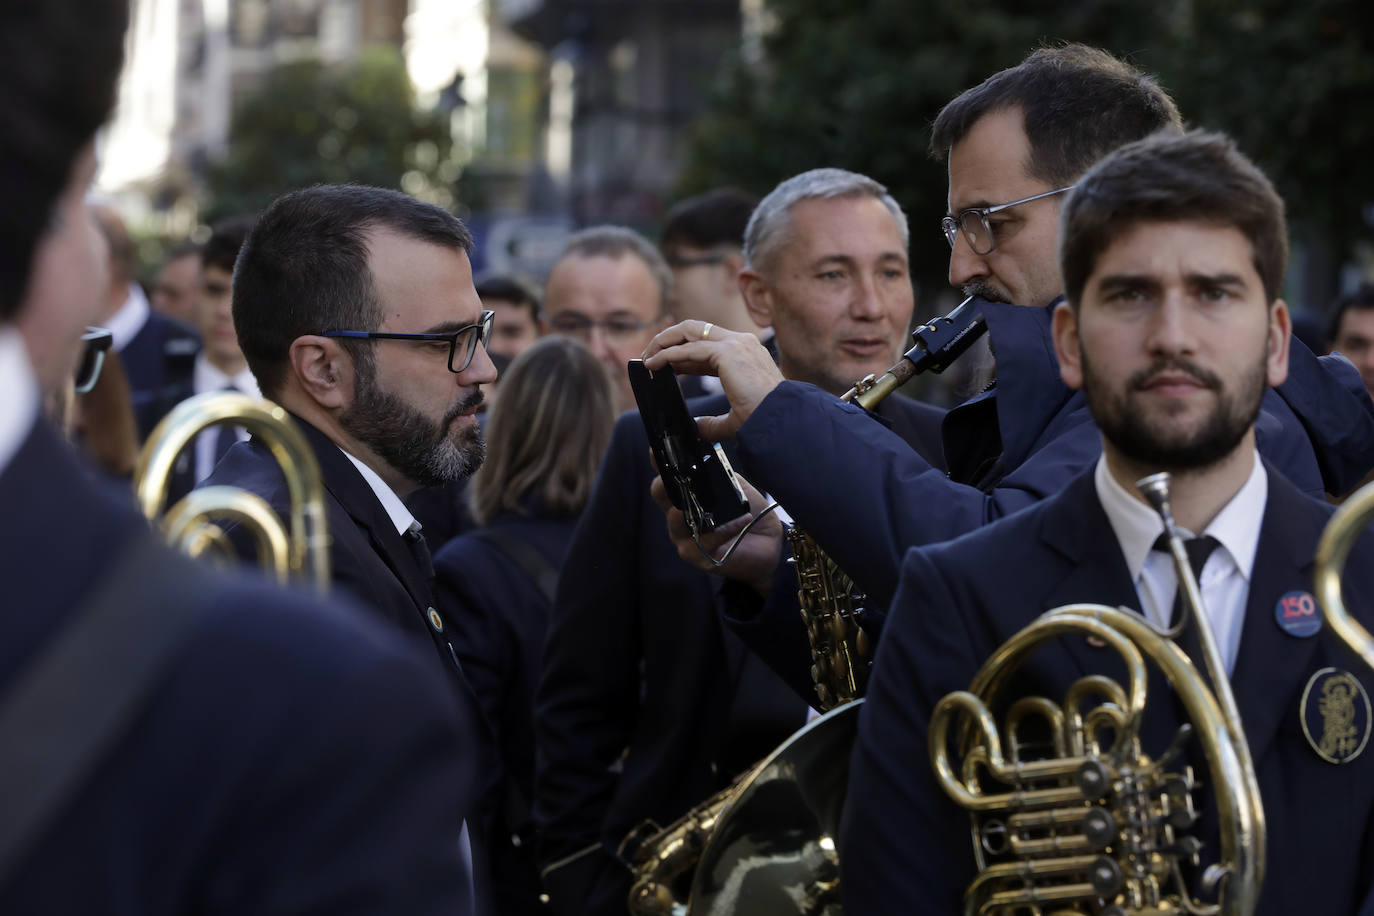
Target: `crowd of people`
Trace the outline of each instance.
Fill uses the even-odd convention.
[[[1360,660],[1311,612],[1315,545],[1337,502],[1374,472],[1374,288],[1362,287],[1335,304],[1322,357],[1298,340],[1282,290],[1288,257],[1285,207],[1266,175],[1224,135],[1189,129],[1164,86],[1108,53],[1076,44],[1042,48],[949,101],[934,123],[931,152],[948,166],[949,278],[986,329],[995,366],[983,389],[948,410],[899,393],[865,408],[841,396],[901,360],[915,319],[907,214],[878,180],[821,162],[758,198],[721,188],[670,208],[657,243],[626,226],[592,226],[573,233],[544,281],[472,274],[473,235],[453,213],[392,190],[349,185],[288,189],[260,215],[218,223],[205,244],[173,247],[144,293],[128,228],[113,207],[88,200],[98,131],[112,108],[128,12],[122,0],[23,0],[0,13],[0,177],[12,208],[0,237],[0,493],[11,591],[0,617],[0,908],[4,913],[317,913],[626,914],[635,873],[631,848],[731,784],[831,704],[819,686],[787,530],[803,529],[851,581],[862,605],[861,705],[837,850],[844,911],[859,914],[955,911],[978,878],[966,807],[929,763],[952,750],[932,730],[998,647],[1048,609],[1086,601],[1129,609],[1208,671],[1181,597],[1187,589],[1137,480],[1165,471],[1207,625],[1238,709],[1267,826],[1245,855],[1262,865],[1218,886],[1207,867],[1231,841],[1207,776],[1186,788],[1200,815],[1167,827],[1198,841],[1150,851],[1179,861],[1095,883],[1084,904],[1144,912],[1154,895],[1255,895],[1256,913],[1374,913],[1374,754],[1361,754],[1374,724]],[[241,567],[211,566],[175,554],[135,508],[127,483],[158,423],[188,397],[229,391],[272,400],[303,435],[318,476],[330,581],[323,594],[272,584],[256,570],[260,540],[243,520],[220,522]],[[638,357],[654,372],[673,366],[704,438],[722,443],[754,512],[703,535],[667,497],[625,370]],[[221,484],[259,497],[285,521],[300,513],[299,471],[231,419],[200,431],[171,465],[165,501]],[[1094,672],[1128,680],[1101,640],[1066,634],[1018,673],[1018,695],[1063,697]],[[1158,757],[1180,732],[1182,710],[1155,681],[1139,744]],[[1360,541],[1348,566],[1347,606],[1374,624],[1374,548]],[[1017,871],[1007,906],[1072,884]],[[983,787],[1024,777],[989,751]],[[1176,752],[1205,772],[1212,760],[1187,746]],[[690,865],[661,890],[683,897]],[[1123,857],[1124,832],[1096,848]]]

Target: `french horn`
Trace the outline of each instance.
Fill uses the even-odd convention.
[[[192,397],[175,406],[152,431],[142,451],[134,475],[135,499],[146,517],[158,523],[170,545],[192,556],[231,552],[224,529],[214,519],[227,519],[238,523],[254,537],[260,564],[282,584],[292,579],[310,580],[322,593],[328,589],[330,576],[323,482],[318,463],[306,439],[285,410],[270,401],[232,392],[213,392]],[[177,455],[205,429],[224,424],[240,426],[264,442],[283,470],[290,497],[290,512],[285,525],[268,503],[254,493],[224,485],[195,489],[164,512]]]

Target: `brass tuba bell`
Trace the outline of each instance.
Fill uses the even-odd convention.
[[[318,463],[305,438],[284,409],[267,400],[229,392],[215,392],[194,396],[178,404],[154,429],[142,451],[134,476],[135,497],[145,516],[158,522],[166,538],[174,547],[194,557],[212,552],[229,553],[227,537],[214,518],[227,518],[239,523],[254,535],[260,563],[283,584],[293,578],[310,579],[322,593],[328,588],[330,576],[323,482]],[[290,516],[286,527],[265,500],[253,493],[232,487],[216,486],[195,489],[163,514],[176,457],[204,429],[223,424],[242,426],[265,443],[282,468],[291,498]]]

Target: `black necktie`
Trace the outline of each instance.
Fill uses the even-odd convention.
[[[408,529],[403,538],[426,582],[432,587],[435,574],[431,555],[426,540],[417,526]]]
[[[1210,555],[1219,545],[1219,540],[1209,535],[1185,540],[1184,546],[1194,577],[1200,584],[1202,572]],[[1177,624],[1182,615],[1184,595],[1183,583],[1179,581],[1173,605],[1169,625],[1173,626]],[[1162,552],[1173,558],[1167,534],[1161,534],[1154,544],[1152,549]]]

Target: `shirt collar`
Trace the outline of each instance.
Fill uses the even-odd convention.
[[[395,492],[376,472],[345,450],[339,448],[343,453],[355,466],[376,495],[399,534],[403,535],[412,529],[418,531],[420,525]]]
[[[13,326],[0,326],[0,390],[6,393],[0,401],[0,473],[5,470],[24,441],[38,414],[39,395],[37,383],[26,347],[20,334]]]
[[[231,387],[240,392],[257,397],[260,393],[256,380],[250,369],[246,366],[232,377],[211,363],[203,350],[196,357],[193,372],[193,385],[196,393],[203,393],[226,390]]]
[[[102,325],[112,332],[112,348],[119,353],[133,340],[146,324],[151,312],[149,303],[142,289],[135,282],[128,286],[128,294],[124,304]]]
[[[1094,475],[1097,496],[1117,538],[1133,582],[1138,580],[1155,542],[1163,531],[1163,523],[1152,509],[1126,491],[1109,472],[1104,455],[1099,457]],[[1244,484],[1220,511],[1203,533],[1215,537],[1248,582],[1250,580],[1267,498],[1267,471],[1256,452],[1251,473]]]

